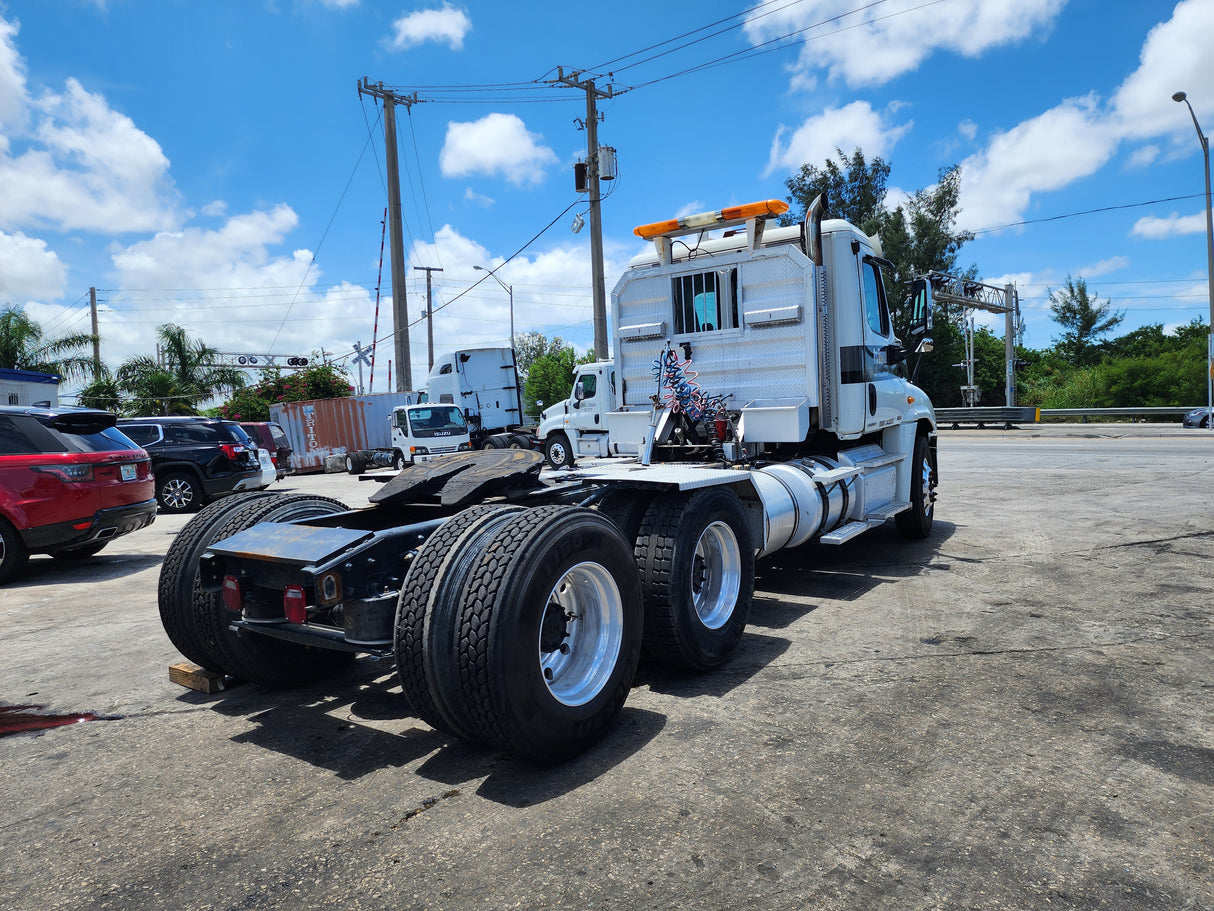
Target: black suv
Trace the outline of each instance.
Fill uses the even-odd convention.
[[[119,418],[118,428],[150,454],[156,479],[155,496],[163,511],[171,513],[183,513],[193,511],[215,498],[226,494],[262,488],[263,480],[256,447],[237,422],[198,417]]]

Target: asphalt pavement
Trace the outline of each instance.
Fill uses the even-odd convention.
[[[1167,425],[1072,425],[940,432],[941,486],[933,534],[927,541],[903,541],[890,523],[840,547],[812,544],[760,561],[751,625],[731,662],[709,675],[677,674],[644,665],[619,722],[599,745],[572,762],[549,769],[442,736],[409,715],[389,663],[363,660],[339,680],[282,693],[242,684],[208,696],[169,683],[168,666],[181,660],[160,628],[155,593],[162,555],[187,519],[167,516],[73,567],[34,557],[27,575],[0,589],[0,702],[96,719],[0,739],[0,909],[522,908],[703,909],[1214,909],[1214,669],[1210,566],[1214,551],[1214,434]],[[274,489],[323,494],[361,506],[375,486],[341,474],[289,477]]]

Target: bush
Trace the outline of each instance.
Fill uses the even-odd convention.
[[[349,378],[342,369],[329,365],[318,365],[284,374],[279,370],[272,371],[258,384],[237,391],[228,402],[217,408],[219,416],[232,420],[245,421],[270,421],[270,406],[279,403],[345,397],[352,393]]]

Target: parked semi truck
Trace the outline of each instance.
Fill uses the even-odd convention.
[[[886,266],[878,242],[842,220],[823,221],[820,198],[799,227],[770,227],[786,204],[766,201],[639,227],[654,250],[634,259],[612,291],[617,408],[606,416],[614,459],[570,471],[541,473],[541,454],[524,450],[458,453],[388,479],[361,510],[317,497],[263,496],[201,512],[173,543],[160,578],[160,613],[173,644],[198,664],[264,685],[284,686],[319,680],[362,653],[393,660],[412,712],[437,730],[543,761],[561,761],[595,744],[625,703],[642,651],[661,664],[706,672],[728,660],[744,631],[751,604],[756,559],[813,539],[838,545],[893,518],[901,535],[922,539],[931,531],[937,490],[936,417],[926,395],[892,368],[909,353],[894,336],[880,270]],[[923,282],[915,297],[914,349],[929,349],[931,289]]]
[[[568,399],[545,408],[535,434],[550,466],[554,468],[572,467],[577,457],[603,457],[609,455],[608,415],[616,409],[616,384],[614,363],[610,361],[599,361],[578,365],[574,371],[574,384]]]

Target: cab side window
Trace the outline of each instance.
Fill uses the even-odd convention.
[[[596,393],[596,377],[593,375],[584,375],[579,380],[580,394],[576,396],[578,401],[594,398]]]
[[[862,277],[866,318],[869,328],[877,335],[888,336],[890,332],[890,323],[889,312],[883,286],[875,264],[866,260],[862,265]]]

